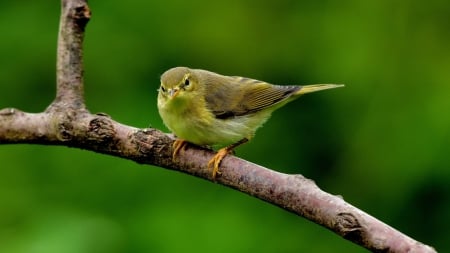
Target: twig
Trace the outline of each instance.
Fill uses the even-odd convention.
[[[90,18],[89,6],[82,0],[62,0],[62,10],[58,43],[57,76],[57,94],[55,99],[45,112],[35,114],[23,112],[13,108],[0,109],[0,143],[29,143],[71,146],[132,160],[141,163],[154,165],[182,172],[212,181],[211,174],[207,167],[207,163],[214,155],[212,151],[190,146],[178,156],[178,160],[172,161],[172,148],[173,138],[155,129],[139,129],[121,124],[102,114],[90,114],[84,105],[83,84],[82,46],[85,26]],[[317,187],[314,182],[299,175],[289,175],[276,172],[230,155],[224,158],[221,164],[221,174],[215,182],[241,191],[304,217],[331,230],[345,238],[375,252],[436,252],[433,248],[416,241],[347,203],[341,197],[328,194]]]

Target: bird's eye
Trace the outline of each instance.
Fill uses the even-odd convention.
[[[184,81],[184,85],[185,87],[190,85],[190,82],[188,78],[187,77]]]
[[[166,91],[164,87],[164,86],[161,85],[160,88],[161,91],[164,92]]]

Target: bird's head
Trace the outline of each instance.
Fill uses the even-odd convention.
[[[171,100],[174,101],[182,101],[188,99],[195,99],[195,90],[197,90],[198,80],[195,74],[191,69],[184,67],[176,67],[166,71],[161,77],[161,84],[159,90],[159,98],[167,102]]]

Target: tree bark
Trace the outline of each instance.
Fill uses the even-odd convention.
[[[14,108],[7,108],[0,110],[0,144],[17,143],[26,143],[69,146],[132,160],[139,163],[154,165],[181,172],[215,182],[243,192],[306,218],[331,230],[343,237],[374,252],[436,252],[433,248],[414,240],[344,201],[342,197],[329,194],[319,189],[313,181],[300,175],[290,175],[276,172],[230,155],[224,158],[221,164],[221,174],[213,181],[211,172],[207,167],[208,162],[214,155],[213,151],[190,145],[185,151],[180,153],[177,160],[172,160],[172,145],[175,138],[156,129],[140,129],[122,124],[115,121],[105,114],[91,114],[84,105],[82,49],[84,30],[91,14],[86,1],[80,0],[62,0],[62,7],[59,31],[57,55],[57,91],[55,99],[43,113],[26,113]]]

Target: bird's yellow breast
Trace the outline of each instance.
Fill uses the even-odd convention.
[[[263,111],[251,115],[241,116],[225,119],[219,119],[215,117],[213,113],[206,108],[205,102],[200,99],[193,103],[192,100],[185,100],[177,98],[170,100],[165,100],[159,99],[158,104],[159,112],[165,124],[177,137],[198,145],[221,146],[229,145],[237,142],[244,138],[251,138],[258,127],[264,123],[270,115],[270,112]]]

